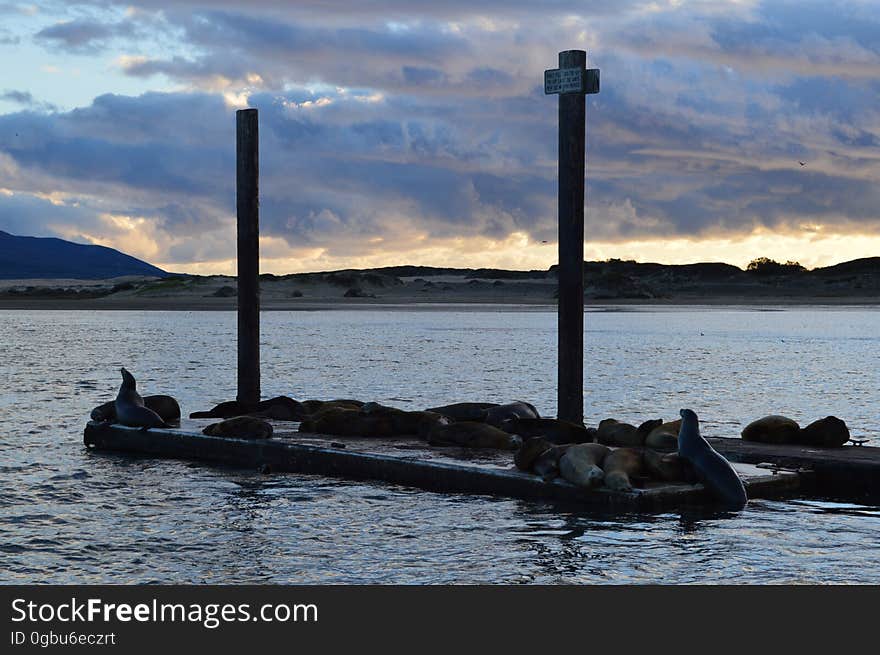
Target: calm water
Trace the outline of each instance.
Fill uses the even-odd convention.
[[[330,583],[641,582],[880,582],[880,508],[820,501],[752,501],[744,512],[728,515],[590,516],[539,503],[465,495],[443,496],[402,487],[279,474],[268,476],[184,462],[90,453],[82,447],[82,430],[91,407],[114,396],[122,363],[136,373],[142,393],[172,393],[187,413],[235,397],[235,314],[222,312],[0,312],[0,472],[0,582]],[[804,423],[832,413],[845,419],[854,433],[879,441],[880,309],[800,309],[765,311],[686,308],[590,312],[587,317],[588,422],[611,416],[635,422],[654,417],[674,418],[683,405],[696,410],[708,435],[735,436],[748,421],[768,413],[784,413]],[[531,400],[547,416],[555,413],[555,314],[547,312],[337,311],[263,313],[263,395],[287,394],[297,398],[353,397],[413,408],[462,400]]]

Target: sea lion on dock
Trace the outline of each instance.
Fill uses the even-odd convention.
[[[145,406],[143,398],[138,394],[136,387],[136,381],[132,374],[123,367],[120,371],[122,375],[122,382],[114,404],[116,422],[131,427],[140,427],[145,429],[154,428],[165,428],[172,427],[164,421],[159,414]]]
[[[681,425],[681,418],[677,420],[660,424],[649,431],[644,444],[647,448],[664,451],[676,451],[678,447],[678,435]]]
[[[605,458],[603,463],[604,479],[605,486],[616,491],[631,491],[633,487],[632,478],[643,472],[643,458],[641,452],[634,448],[621,447],[612,450]]]
[[[439,407],[429,408],[424,411],[426,411],[443,415],[455,421],[472,421],[481,422],[485,420],[487,410],[499,406],[497,403],[482,403],[462,402]]]
[[[812,423],[801,430],[798,439],[799,443],[806,445],[825,447],[842,447],[850,438],[850,432],[844,421],[834,416],[828,416]]]
[[[640,431],[636,426],[618,421],[612,418],[602,420],[599,424],[596,436],[597,442],[608,446],[631,447],[639,447],[643,445],[647,435],[644,431]]]
[[[145,406],[158,414],[167,423],[179,422],[181,415],[179,404],[173,397],[166,395],[152,395],[142,397]],[[115,400],[105,403],[93,409],[90,415],[91,419],[97,422],[111,422],[116,421]]]
[[[586,444],[575,444],[568,447],[559,459],[559,469],[561,477],[577,486],[589,488],[601,485],[604,479],[605,474],[601,466],[610,451],[609,447],[596,443],[588,443]]]
[[[743,483],[729,462],[712,447],[700,434],[698,416],[691,410],[683,408],[680,412],[682,419],[682,424],[678,439],[678,452],[693,468],[697,476],[711,494],[726,505],[736,509],[742,509],[747,503],[748,498]]]
[[[518,418],[505,420],[500,426],[503,431],[518,435],[523,438],[540,436],[555,444],[580,443],[590,443],[594,441],[596,431],[592,428],[586,428],[581,425],[559,419],[543,418]]]
[[[484,423],[464,421],[450,422],[449,418],[445,418],[433,423],[423,423],[420,430],[420,436],[426,439],[430,445],[439,446],[460,446],[470,448],[483,448],[507,450],[516,450],[520,447],[522,442],[521,438]]]
[[[535,419],[540,418],[538,411],[532,404],[521,401],[517,401],[510,403],[486,409],[484,421],[488,424],[498,427],[506,420],[520,418],[530,418]]]
[[[261,401],[255,406],[248,405],[237,400],[221,402],[210,410],[190,413],[190,418],[230,418],[238,416],[260,416],[277,420],[298,421],[310,414],[304,408],[302,403],[286,396],[280,396]]]
[[[301,421],[299,428],[299,432],[306,432],[339,436],[358,437],[388,437],[393,436],[393,427],[391,418],[387,415],[362,415],[359,408],[328,407]]]
[[[379,417],[387,418],[390,424],[391,436],[417,435],[423,422],[434,423],[439,421],[443,418],[441,414],[425,411],[407,411],[373,402],[368,402],[359,409],[359,413],[364,416]]]
[[[543,481],[550,481],[560,475],[560,461],[572,444],[553,445],[553,446],[539,455],[532,464],[531,469],[534,473],[542,477]]]
[[[250,416],[240,416],[231,418],[206,426],[202,431],[204,435],[229,438],[248,439],[267,439],[273,437],[273,426],[266,420]]]
[[[770,415],[753,421],[742,430],[741,436],[743,440],[762,443],[775,444],[796,444],[800,435],[800,428],[797,422],[789,418],[778,415]]]
[[[685,459],[676,452],[662,453],[647,448],[643,453],[643,462],[645,470],[651,478],[666,482],[696,482],[696,476]]]
[[[524,440],[514,456],[514,462],[517,468],[524,471],[529,471],[537,458],[543,453],[553,447],[553,443],[541,437],[531,437]]]

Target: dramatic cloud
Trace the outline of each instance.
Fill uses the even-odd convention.
[[[281,268],[408,260],[417,255],[437,263],[463,251],[474,265],[508,261],[549,266],[556,232],[556,99],[542,94],[541,75],[563,47],[583,47],[602,72],[602,92],[588,98],[587,231],[595,253],[614,254],[639,243],[645,252],[663,252],[658,243],[736,242],[776,233],[809,249],[790,257],[820,263],[819,246],[880,229],[880,19],[871,3],[707,2],[406,2],[391,0],[364,2],[167,2],[138,2],[136,10],[85,4],[63,22],[48,24],[33,33],[34,42],[51,50],[101,58],[130,78],[158,89],[141,95],[109,93],[78,109],[47,112],[28,88],[5,91],[0,99],[26,108],[0,117],[0,228],[31,222],[31,233],[48,232],[122,246],[171,267],[228,267],[234,218],[234,109],[248,104],[261,110],[263,248]],[[175,47],[154,46],[171,38]]]

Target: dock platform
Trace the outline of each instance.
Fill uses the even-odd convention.
[[[214,462],[235,467],[378,481],[415,487],[435,492],[484,494],[573,504],[586,509],[615,512],[663,512],[691,506],[708,506],[713,503],[710,496],[701,484],[650,482],[630,492],[619,492],[604,488],[583,489],[561,479],[546,482],[536,475],[520,471],[513,466],[513,452],[446,447],[436,448],[414,438],[346,438],[297,432],[294,423],[273,422],[276,434],[272,439],[252,440],[205,436],[200,429],[212,421],[184,419],[181,429],[152,429],[148,431],[119,425],[89,422],[84,431],[84,444],[91,449],[132,453],[142,455]],[[735,467],[745,485],[750,498],[777,498],[797,494],[807,475],[789,471],[772,472],[748,463],[736,463]]]

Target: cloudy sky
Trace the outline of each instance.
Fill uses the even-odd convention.
[[[590,67],[601,68],[602,91],[587,98],[587,257],[672,262],[727,261],[741,266],[757,256],[799,260],[809,267],[880,254],[880,1],[534,0],[173,0],[20,3],[0,0],[0,229],[16,234],[56,236],[115,247],[177,272],[234,273],[234,111],[247,105],[260,109],[262,270],[278,273],[398,264],[547,268],[556,258],[556,97],[542,94],[542,70],[555,67],[558,50],[585,49]]]

